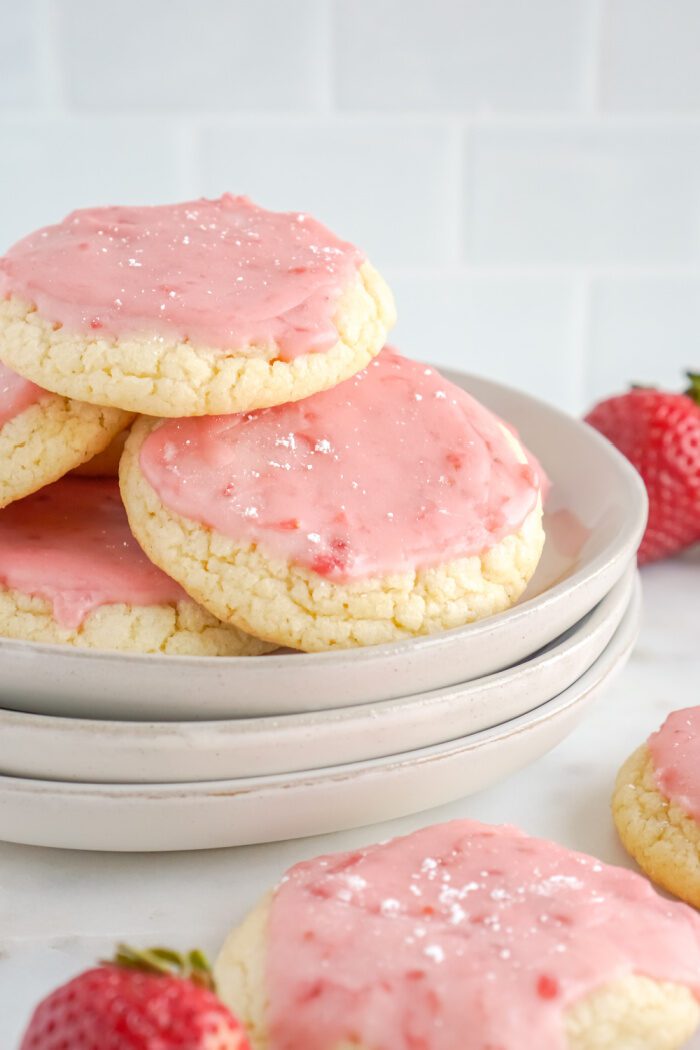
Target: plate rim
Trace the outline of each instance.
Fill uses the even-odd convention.
[[[628,557],[639,543],[644,531],[648,506],[646,490],[639,474],[624,456],[604,437],[586,423],[535,396],[511,386],[475,374],[448,368],[439,368],[442,375],[459,385],[472,382],[517,396],[530,402],[534,410],[548,414],[569,427],[573,427],[599,448],[615,466],[621,485],[620,496],[627,499],[630,520],[628,529],[621,529],[603,550],[565,579],[554,584],[545,591],[504,611],[469,624],[431,634],[371,646],[311,653],[306,652],[245,656],[216,657],[94,649],[0,637],[0,659],[5,651],[19,656],[42,655],[60,660],[78,658],[95,663],[111,662],[137,664],[145,661],[151,666],[161,665],[175,669],[212,667],[223,671],[243,667],[249,672],[259,669],[271,675],[284,670],[293,654],[295,670],[301,671],[329,664],[341,671],[343,666],[361,663],[366,665],[418,651],[427,653],[446,645],[468,632],[470,639],[486,638],[499,631],[504,622],[515,628],[538,612],[557,602],[565,595],[594,580]]]
[[[532,711],[494,727],[444,743],[383,757],[312,770],[225,780],[182,783],[138,784],[83,783],[0,776],[0,800],[12,795],[44,795],[56,800],[69,796],[74,799],[113,801],[118,802],[130,797],[140,803],[158,803],[262,793],[275,793],[290,787],[318,785],[390,772],[408,765],[424,764],[479,748],[530,731],[581,702],[627,657],[637,638],[642,604],[640,575],[637,571],[629,604],[611,640],[594,664],[567,689]]]
[[[251,731],[251,735],[266,730],[315,726],[319,723],[343,723],[365,713],[378,709],[405,707],[410,708],[417,704],[427,706],[447,698],[448,694],[478,689],[483,685],[509,684],[520,674],[534,674],[550,659],[560,659],[571,654],[592,634],[604,628],[611,614],[602,606],[615,597],[614,592],[619,588],[626,593],[626,600],[619,620],[607,644],[611,642],[631,603],[638,571],[632,560],[620,578],[603,598],[571,628],[564,632],[568,637],[562,642],[560,636],[542,650],[510,667],[464,682],[381,701],[278,715],[247,716],[240,718],[168,721],[162,720],[142,720],[92,719],[16,710],[0,706],[0,733],[10,724],[31,731],[35,727],[43,732],[70,732],[74,727],[83,732],[104,732],[114,737],[130,734],[150,741],[154,732],[172,737],[238,730]],[[590,621],[598,614],[598,621],[589,629]],[[603,655],[606,645],[599,655]]]

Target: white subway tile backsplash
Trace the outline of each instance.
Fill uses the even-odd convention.
[[[685,371],[690,368],[700,371],[700,276],[673,277],[647,276],[638,278],[609,278],[596,281],[592,290],[586,394],[589,403],[607,395],[625,390],[630,383],[659,384],[671,389],[681,389]]]
[[[210,196],[226,190],[248,194],[266,207],[283,210],[308,210],[344,237],[361,246],[377,265],[440,263],[449,252],[455,218],[449,204],[451,200],[450,135],[445,128],[425,122],[366,123],[354,120],[317,122],[270,121],[235,124],[211,123],[201,132],[201,168],[197,185]]]
[[[522,389],[571,411],[580,409],[578,345],[575,336],[574,295],[573,282],[565,278],[475,276],[467,274],[445,275],[438,274],[394,275],[389,271],[388,278],[397,299],[398,323],[389,340],[408,355],[438,364],[484,375]]]
[[[632,112],[700,112],[700,3],[696,0],[608,0],[603,27],[602,75],[601,94],[605,109]]]
[[[123,118],[101,119],[86,118],[69,120],[25,119],[0,119],[0,150],[3,184],[12,188],[0,211],[0,252],[20,237],[42,225],[57,221],[76,207],[113,203],[146,203],[178,198],[179,194],[171,132],[161,122]]]
[[[37,0],[6,3],[2,8],[2,28],[0,32],[0,107],[11,106],[27,106],[38,102],[40,73],[38,66],[38,19]]]
[[[466,197],[474,202],[467,217],[468,257],[477,261],[526,264],[623,263],[641,264],[688,263],[700,259],[700,128],[613,125],[557,126],[519,126],[480,128],[476,133]]]
[[[274,208],[307,210],[362,247],[389,278],[397,293],[400,318],[395,340],[409,353],[510,381],[574,410],[632,378],[674,385],[682,365],[693,363],[700,315],[700,0],[142,0],[20,0],[4,5],[0,49],[0,249],[28,231],[84,204],[168,200],[232,190]]]
[[[336,82],[338,104],[344,109],[409,110],[550,111],[577,109],[582,89],[584,26],[588,0],[442,0],[337,0],[335,10]]]
[[[324,42],[317,39],[315,24],[317,0],[150,0],[122,0],[100,4],[90,0],[60,0],[56,7],[68,102],[81,109],[207,109],[295,110],[313,108],[317,55]]]

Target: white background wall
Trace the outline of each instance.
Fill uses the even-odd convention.
[[[678,385],[681,367],[700,364],[700,0],[0,0],[0,246],[85,204],[150,202],[231,191],[247,193],[269,207],[309,210],[365,249],[394,286],[401,317],[394,339],[408,353],[496,376],[577,410],[630,379]]]

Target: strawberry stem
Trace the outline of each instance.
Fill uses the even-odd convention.
[[[200,949],[191,950],[188,956],[189,976],[188,978],[192,983],[216,993],[217,989],[216,983],[208,959]]]
[[[687,396],[694,400],[696,404],[700,405],[700,373],[689,371],[686,374],[690,384],[689,388],[685,392]]]
[[[157,975],[173,977],[185,980],[216,993],[216,987],[209,961],[201,950],[195,949],[185,955],[165,947],[157,947],[142,949],[137,949],[125,944],[119,944],[113,959],[107,961],[107,965],[114,965]]]

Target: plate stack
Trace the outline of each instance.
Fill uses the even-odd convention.
[[[0,640],[0,838],[21,843],[99,850],[169,850],[220,847],[317,834],[393,818],[453,800],[490,785],[546,752],[572,729],[613,672],[625,662],[637,634],[640,602],[634,555],[645,524],[646,498],[638,476],[621,456],[593,430],[526,395],[475,377],[448,372],[448,377],[516,427],[526,446],[539,458],[552,484],[545,512],[546,545],[538,570],[522,600],[511,610],[469,626],[427,637],[369,648],[317,654],[279,653],[261,657],[217,658],[121,654]]]

